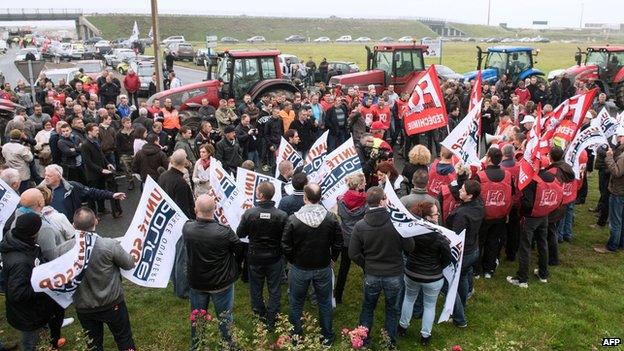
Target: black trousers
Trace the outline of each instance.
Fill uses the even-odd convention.
[[[482,223],[479,234],[480,250],[481,254],[480,267],[483,273],[493,273],[496,268],[496,259],[498,258],[503,241],[506,235],[507,228],[506,223],[501,220],[495,221],[484,220]]]
[[[558,224],[565,214],[566,209],[567,205],[563,205],[551,213],[548,217],[547,239],[548,247],[548,265],[554,265],[559,264],[558,251]]]
[[[519,238],[521,231],[519,210],[513,206],[510,212],[508,221],[506,224],[507,229],[506,232],[507,235],[504,243],[505,249],[506,259],[509,261],[513,261],[515,260],[519,245]]]
[[[337,302],[341,302],[343,294],[351,264],[351,261],[348,254],[348,247],[343,246],[341,250],[340,265],[336,281],[336,285],[334,291],[334,296]]]
[[[599,169],[598,173],[599,175],[598,183],[599,185],[600,197],[597,205],[598,209],[598,217],[597,224],[601,226],[606,225],[608,219],[609,207],[609,197],[608,184],[610,179],[610,175],[607,171],[603,169]]]
[[[98,212],[102,213],[105,209],[105,203],[104,199],[98,200],[89,199],[88,203],[90,208],[97,214]],[[88,180],[87,185],[92,188],[96,188],[101,190],[105,190],[106,183],[106,179],[103,177],[98,177],[96,180]]]
[[[523,229],[520,239],[519,252],[518,250],[519,265],[517,277],[520,282],[528,282],[528,275],[532,242],[534,236],[537,243],[538,258],[539,274],[541,278],[548,278],[548,249],[547,238],[548,216],[532,218],[524,218]]]
[[[136,349],[132,334],[128,311],[124,300],[123,301],[103,311],[84,313],[77,313],[78,318],[83,328],[87,334],[90,340],[89,346],[90,350],[97,351],[103,351],[103,327],[105,323],[111,332],[117,345],[119,351],[135,350]]]

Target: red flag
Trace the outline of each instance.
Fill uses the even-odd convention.
[[[404,124],[407,135],[411,135],[442,127],[448,124],[448,120],[445,105],[438,78],[434,65],[431,65],[427,71],[420,77],[408,102],[409,109],[404,118]]]
[[[576,95],[564,101],[546,116],[543,126],[543,132],[542,139],[550,144],[556,129],[564,119],[568,119],[574,123],[572,133],[570,140],[573,140],[577,133],[587,112],[589,109],[598,90],[598,88],[594,88],[588,92]]]
[[[469,103],[469,107],[468,111],[471,111],[473,107],[479,103],[482,99],[482,72],[480,69],[477,73],[475,84],[472,89],[470,96]],[[480,137],[482,129],[481,112],[480,109],[478,112],[479,124],[478,134]]]
[[[541,165],[541,149],[540,145],[541,137],[541,121],[542,117],[541,104],[539,104],[537,110],[537,118],[531,130],[530,130],[523,158],[519,162],[519,170],[518,189],[521,190],[528,185],[539,170]]]

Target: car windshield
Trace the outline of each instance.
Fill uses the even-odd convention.
[[[518,52],[514,52],[509,54],[509,73],[513,76],[514,80],[520,73],[530,68],[531,68],[531,56],[529,51],[520,51]]]
[[[138,76],[144,77],[147,76],[151,76],[154,72],[154,66],[142,65],[143,66],[138,66],[137,71]]]
[[[597,65],[598,67],[605,68],[608,61],[607,60],[608,53],[606,52],[592,51],[587,54],[586,63],[588,65]]]
[[[94,62],[92,63],[82,63],[81,62],[80,67],[84,69],[84,72],[89,73],[93,73],[100,72],[102,69],[102,67],[100,63],[98,62]]]
[[[402,77],[407,75],[416,70],[423,70],[424,67],[420,50],[400,50],[396,52],[396,76]]]

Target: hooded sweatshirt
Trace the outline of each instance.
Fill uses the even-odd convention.
[[[343,238],[343,246],[348,247],[350,241],[353,228],[357,222],[363,218],[366,210],[366,193],[352,190],[348,190],[342,197],[338,199],[337,208],[337,213],[341,220],[340,222]]]
[[[299,269],[308,270],[313,270],[327,268],[330,264],[331,260],[336,261],[342,247],[342,233],[337,218],[334,213],[328,212],[321,204],[307,204],[298,211],[289,217],[282,238],[282,247],[284,254],[288,261]]]

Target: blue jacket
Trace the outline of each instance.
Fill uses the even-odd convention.
[[[283,196],[277,208],[285,212],[290,216],[296,212],[302,207],[304,206],[303,193],[302,191],[294,191],[292,195]]]
[[[70,222],[73,222],[73,217],[75,210],[81,207],[82,203],[90,199],[95,200],[99,200],[112,199],[114,194],[115,193],[105,190],[88,187],[78,182],[63,180],[60,186],[65,189],[64,202],[63,202],[65,209],[54,208],[58,211],[64,214]],[[45,182],[43,182],[39,185],[45,186]]]

